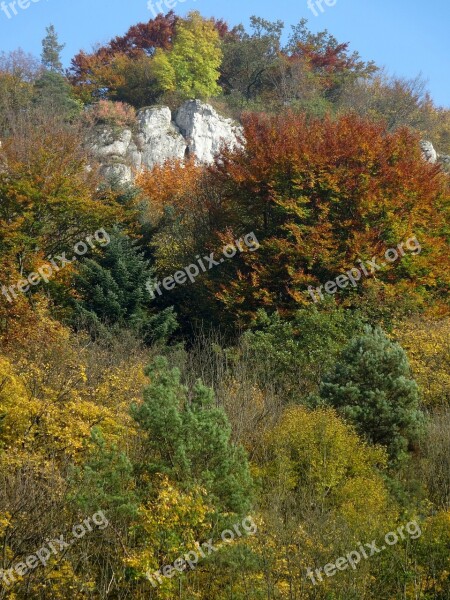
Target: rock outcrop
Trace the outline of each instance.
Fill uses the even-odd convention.
[[[196,156],[199,162],[206,164],[211,163],[223,144],[234,147],[239,143],[238,140],[242,133],[242,129],[234,123],[231,119],[227,119],[219,115],[212,107],[197,100],[186,102],[183,106],[179,108],[175,115],[175,122],[188,145],[188,152]]]
[[[450,171],[450,155],[443,155],[438,153],[431,142],[423,140],[421,143],[422,154],[425,160],[433,164],[440,163],[445,171]]]
[[[103,175],[108,178],[114,177],[123,183],[132,181],[135,173],[145,168],[149,169],[170,159],[182,159],[190,155],[194,155],[200,164],[210,164],[223,145],[239,146],[242,130],[236,123],[219,115],[212,107],[197,100],[185,102],[173,115],[169,107],[159,107],[145,108],[138,111],[136,126],[132,129],[120,129],[110,126],[97,126],[94,136],[90,143],[92,150],[101,163]]]
[[[437,162],[438,156],[436,151],[433,145],[430,141],[424,140],[422,140],[420,144],[423,156],[426,161],[431,163],[434,164]]]

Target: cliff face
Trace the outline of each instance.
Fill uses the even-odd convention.
[[[98,126],[90,144],[95,155],[101,163],[103,175],[108,178],[115,177],[122,182],[129,182],[133,180],[134,174],[144,168],[150,169],[156,165],[161,164],[168,159],[181,159],[193,154],[201,164],[210,164],[222,145],[239,146],[242,130],[236,123],[219,115],[212,107],[197,100],[185,102],[173,115],[169,107],[155,107],[142,109],[138,112],[136,126],[133,131],[129,129],[118,130],[110,126]]]

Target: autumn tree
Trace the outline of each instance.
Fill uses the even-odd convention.
[[[100,189],[96,169],[87,170],[90,159],[77,126],[64,123],[57,115],[50,115],[38,110],[33,113],[32,123],[25,114],[14,123],[14,136],[4,146],[7,169],[0,170],[0,216],[3,224],[0,234],[0,246],[2,254],[12,256],[17,269],[21,274],[32,272],[35,266],[40,266],[50,254],[57,255],[101,227],[107,228],[116,221],[121,211],[113,195]]]
[[[212,206],[214,202],[213,191],[205,169],[193,160],[187,161],[167,161],[162,165],[156,165],[152,170],[140,173],[137,178],[137,184],[143,192],[136,200],[139,205],[142,220],[153,232],[150,243],[153,248],[157,270],[160,274],[182,267],[187,259],[195,255],[199,239],[201,244],[205,237],[202,231],[209,229],[208,224],[211,219]]]
[[[92,53],[80,52],[72,59],[69,71],[69,79],[74,88],[76,96],[86,102],[105,97],[130,102],[139,107],[153,102],[161,91],[156,87],[150,59],[158,48],[169,50],[172,46],[172,42],[178,17],[171,11],[166,16],[160,15],[146,23],[139,23],[131,27],[124,36],[118,36],[105,45],[98,48]]]
[[[177,22],[172,50],[166,52],[160,49],[156,52],[154,60],[154,67],[159,84],[164,91],[178,91],[185,98],[209,98],[219,94],[220,88],[217,83],[220,75],[219,70],[222,59],[219,34],[213,21],[203,19],[198,12],[191,12],[186,19]]]
[[[342,87],[350,81],[363,80],[368,78],[378,70],[373,62],[364,63],[358,52],[349,53],[349,43],[341,43],[326,30],[314,34],[307,28],[307,19],[302,19],[297,25],[292,27],[292,31],[286,51],[292,58],[301,58],[306,61],[315,75],[321,78],[325,96],[334,101],[338,98]]]
[[[435,504],[438,509],[450,511],[450,410],[447,408],[442,408],[435,411],[430,418],[427,428],[427,435],[423,438],[421,446],[422,453],[419,473],[421,480],[425,482],[427,489],[429,499]]]
[[[396,77],[390,77],[385,73],[381,72],[371,79],[358,79],[348,83],[341,95],[338,105],[342,112],[354,111],[362,116],[367,115],[373,120],[385,121],[389,130],[392,131],[401,126],[408,126],[424,133],[432,127],[433,113],[433,105],[426,88],[426,82],[421,76],[411,79]]]
[[[222,210],[220,193],[217,189],[214,176],[203,166],[198,164],[194,159],[185,161],[168,161],[163,165],[157,165],[150,171],[141,173],[136,182],[143,192],[137,201],[144,225],[144,235],[150,249],[157,277],[160,280],[191,263],[197,254],[204,256],[208,248],[210,253],[219,238],[214,234],[223,224],[226,228],[227,216]],[[220,319],[221,306],[212,292],[200,282],[183,286],[178,286],[168,294],[156,299],[156,305],[163,307],[175,306],[181,327],[186,333],[201,325],[205,314],[213,323]],[[195,314],[191,313],[193,304],[197,307]]]
[[[218,194],[223,190],[221,203],[224,219],[233,232],[254,231],[261,245],[257,252],[241,254],[233,260],[232,275],[214,286],[217,296],[226,307],[242,317],[254,316],[257,308],[276,309],[287,311],[313,300],[307,286],[317,287],[358,265],[358,261],[382,257],[389,248],[396,248],[414,235],[426,251],[406,252],[394,265],[368,270],[357,286],[349,285],[334,294],[338,301],[351,306],[373,304],[373,310],[380,312],[377,296],[394,312],[406,307],[421,306],[427,289],[439,304],[443,302],[441,291],[448,287],[447,248],[444,225],[448,208],[448,180],[438,167],[423,162],[418,137],[404,129],[389,134],[383,126],[349,115],[336,120],[308,120],[305,116],[291,113],[282,116],[248,115],[245,119],[245,149],[223,152],[215,167]]]
[[[20,114],[27,110],[31,103],[34,91],[33,84],[42,72],[42,66],[37,59],[30,54],[26,54],[23,50],[19,49],[8,53],[2,52],[0,55],[0,134],[2,138],[10,135],[12,122]]]
[[[268,430],[266,437],[266,451],[259,460],[262,490],[261,503],[264,526],[256,552],[261,556],[266,586],[282,597],[286,589],[310,599],[316,597],[318,585],[314,586],[307,574],[309,568],[326,564],[330,556],[345,555],[344,547],[355,548],[360,539],[383,533],[396,520],[396,508],[392,503],[382,475],[388,461],[384,449],[371,447],[358,436],[353,427],[342,420],[333,409],[323,408],[312,411],[300,406],[287,407],[275,427]],[[362,591],[371,580],[370,565],[359,564],[358,574],[352,573],[351,581],[337,577],[323,582],[323,591],[328,595],[345,596],[345,590]]]
[[[314,34],[308,29],[306,19],[302,19],[299,24],[293,27],[287,44],[284,48],[281,42],[285,24],[280,21],[272,22],[253,16],[250,25],[251,32],[247,32],[242,25],[236,27],[225,36],[223,42],[224,55],[220,82],[229,105],[241,107],[250,105],[254,109],[268,111],[283,111],[288,107],[305,110],[310,114],[321,115],[334,110],[334,105],[343,89],[349,86],[352,81],[369,79],[376,69],[373,63],[364,63],[357,52],[349,53],[349,43],[339,43],[327,30]]]
[[[430,409],[450,407],[450,318],[436,318],[432,320],[426,320],[416,317],[396,324],[394,331],[395,338],[406,351],[413,376],[418,385],[423,403]]]

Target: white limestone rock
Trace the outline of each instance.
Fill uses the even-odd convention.
[[[133,171],[131,167],[123,163],[111,163],[113,164],[102,165],[101,169],[100,171],[104,178],[110,181],[112,180],[116,180],[122,184],[131,183],[133,180]]]
[[[223,145],[239,146],[243,129],[231,120],[221,116],[209,105],[196,100],[185,102],[173,116],[171,110],[165,106],[145,108],[138,111],[135,127],[121,130],[111,126],[98,126],[90,143],[91,149],[100,162],[103,174],[108,178],[114,177],[123,182],[132,182],[134,174],[144,169],[151,169],[156,165],[162,164],[169,159],[183,159],[189,155],[195,155],[199,164],[211,164]]]
[[[137,143],[137,147],[141,149],[142,160],[140,165],[135,164],[136,169],[142,166],[151,169],[156,165],[164,163],[167,159],[182,159],[185,157],[187,145],[185,140],[177,128],[172,122],[172,115],[169,107],[159,107],[155,108],[146,108],[139,111],[137,117],[138,124],[137,128],[138,132],[136,137]]]
[[[238,139],[242,134],[242,129],[231,120],[221,116],[215,111],[213,107],[198,100],[192,100],[184,103],[178,110],[175,115],[175,122],[188,143],[189,153],[195,155],[199,163],[206,164],[212,163],[216,155],[220,150],[223,145],[228,145],[234,148],[239,145]]]
[[[111,127],[104,127],[101,129],[97,129],[95,139],[92,148],[94,152],[99,158],[114,157],[125,157],[132,138],[132,132],[128,128],[117,132]]]
[[[424,140],[422,140],[420,144],[421,146],[422,154],[425,160],[430,163],[434,164],[437,162],[438,156],[436,151],[433,145],[430,141]]]

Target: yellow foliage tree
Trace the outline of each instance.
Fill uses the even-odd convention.
[[[307,590],[309,580],[305,579],[306,570],[316,565],[324,565],[333,557],[338,557],[357,545],[363,539],[372,539],[377,535],[389,530],[397,518],[381,473],[388,462],[384,449],[370,446],[361,440],[351,426],[342,421],[332,409],[309,410],[304,407],[288,407],[277,426],[268,433],[267,442],[269,460],[261,469],[261,477],[268,492],[264,496],[264,511],[265,531],[260,534],[261,546],[259,550],[266,563],[271,565],[266,575],[282,598],[291,598],[292,590]],[[368,565],[362,565],[358,573],[361,590],[368,583],[370,576]],[[325,582],[326,590],[332,584]]]
[[[450,317],[436,321],[410,320],[397,325],[394,332],[395,337],[407,352],[413,376],[419,386],[424,404],[429,407],[450,406]]]
[[[208,98],[218,95],[221,89],[217,82],[220,76],[219,70],[222,60],[219,34],[212,20],[205,20],[198,12],[194,11],[177,23],[175,37],[172,49],[168,51],[157,49],[153,62],[154,74],[161,88],[166,91],[176,91],[186,98]]]
[[[126,562],[134,570],[136,578],[148,578],[148,587],[152,589],[151,580],[158,586],[158,576],[152,575],[157,571],[162,570],[165,566],[173,565],[174,561],[191,551],[196,551],[196,542],[201,542],[211,537],[209,514],[213,512],[207,505],[205,501],[206,492],[199,488],[189,492],[182,492],[163,475],[158,484],[158,492],[154,500],[145,505],[140,507],[140,526],[145,533],[143,545],[132,553]],[[172,578],[165,577],[158,574],[162,580],[158,592],[158,598],[170,600],[178,588],[180,576]]]

